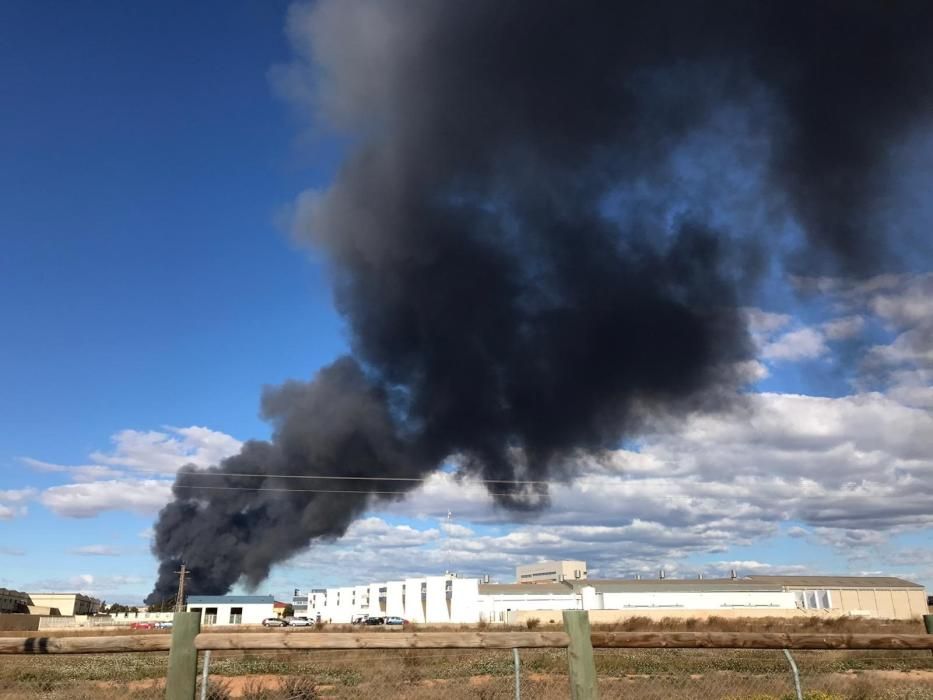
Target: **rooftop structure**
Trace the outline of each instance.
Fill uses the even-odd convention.
[[[586,579],[587,575],[586,561],[577,560],[551,560],[516,567],[516,583],[539,583],[556,582],[564,580],[577,580]]]

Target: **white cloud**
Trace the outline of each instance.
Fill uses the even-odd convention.
[[[831,340],[843,340],[851,338],[859,334],[863,329],[865,325],[865,319],[859,315],[854,315],[836,319],[823,323],[821,328],[826,337]]]
[[[40,497],[41,503],[58,515],[80,518],[94,517],[102,512],[111,511],[131,511],[143,514],[153,514],[171,500],[171,481],[147,479],[141,480],[132,480],[126,479],[55,486],[45,490]]]
[[[69,551],[73,554],[85,556],[119,556],[120,552],[115,548],[108,545],[95,544],[78,547]]]
[[[795,361],[818,358],[826,354],[829,349],[821,332],[811,328],[803,328],[788,332],[765,344],[761,351],[762,358],[772,360]]]
[[[71,479],[78,482],[93,481],[108,478],[118,478],[124,476],[124,472],[97,464],[81,465],[62,465],[48,462],[28,457],[22,457],[18,460],[36,471],[48,473],[67,473]]]
[[[224,433],[197,426],[182,428],[166,426],[164,432],[124,430],[111,437],[115,448],[110,452],[95,452],[90,455],[95,464],[113,466],[143,472],[160,472],[171,475],[186,464],[193,464],[198,467],[208,467],[239,451],[242,442]]]
[[[70,517],[92,517],[103,511],[124,510],[147,514],[154,513],[171,499],[170,481],[135,475],[156,474],[170,476],[187,463],[202,467],[210,466],[239,451],[241,443],[230,435],[203,427],[193,426],[184,428],[167,427],[162,431],[123,430],[112,436],[113,449],[109,452],[95,451],[90,456],[92,464],[62,465],[27,457],[19,458],[23,463],[37,471],[67,474],[75,483],[50,487],[42,493],[40,501],[57,514]],[[0,497],[0,518],[9,517]]]
[[[25,504],[36,496],[37,490],[30,488],[24,489],[0,490],[0,521],[11,520],[17,517],[23,517],[28,513],[28,509]]]
[[[583,557],[602,575],[620,575],[672,565],[696,555],[749,545],[779,533],[782,522],[800,522],[788,534],[839,548],[843,553],[874,546],[894,533],[933,527],[933,415],[876,393],[831,398],[779,394],[751,395],[738,414],[694,416],[678,428],[647,435],[639,451],[618,450],[584,463],[582,475],[568,483],[551,485],[551,507],[534,514],[517,514],[495,507],[482,484],[441,473],[434,474],[406,500],[376,508],[380,513],[442,521],[449,509],[455,517],[451,529],[463,523],[507,529],[504,535],[449,535],[451,564],[476,573],[497,572],[504,576],[515,564],[541,557]],[[419,567],[436,571],[444,568],[445,556],[431,551],[418,556]],[[389,565],[379,551],[357,553],[374,571]]]
[[[786,327],[791,323],[792,317],[788,314],[770,312],[757,308],[746,308],[744,310],[749,330],[753,335],[760,336],[769,336]]]

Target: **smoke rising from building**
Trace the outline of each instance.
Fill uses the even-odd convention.
[[[326,256],[338,309],[346,320],[352,350],[306,383],[293,381],[263,394],[263,413],[276,429],[270,442],[254,442],[210,471],[226,475],[207,478],[188,468],[177,475],[174,501],[160,513],[153,549],[162,562],[152,601],[172,596],[176,564],[183,559],[193,571],[192,593],[223,593],[242,577],[251,586],[263,581],[272,566],[319,540],[340,537],[375,498],[392,498],[417,482],[301,481],[238,474],[423,477],[454,455],[463,470],[488,479],[558,479],[572,476],[573,455],[613,447],[637,429],[637,413],[645,407],[675,412],[721,405],[740,381],[735,368],[753,352],[740,310],[760,274],[783,268],[864,272],[896,264],[912,223],[893,207],[898,150],[929,126],[933,103],[933,5],[916,2],[716,2],[537,3],[530,0],[439,2],[432,0],[325,0],[291,10],[288,27],[298,58],[273,76],[280,91],[347,136],[347,156],[329,189],[303,194],[295,208],[295,235]],[[546,504],[546,489],[500,484],[491,487],[501,505],[518,508]],[[314,493],[300,488],[371,493]]]

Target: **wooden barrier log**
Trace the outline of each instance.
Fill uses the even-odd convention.
[[[168,651],[170,647],[170,636],[165,634],[159,635],[135,635],[84,637],[43,637],[37,636],[22,638],[0,638],[0,654],[89,654]]]
[[[408,649],[412,648],[455,649],[563,648],[569,645],[569,636],[563,632],[467,632],[445,633],[438,632],[358,633],[301,633],[281,632],[259,633],[233,633],[203,632],[195,638],[195,647],[199,650],[264,650],[287,649]]]
[[[914,650],[933,649],[933,636],[918,634],[820,634],[798,633],[741,633],[719,632],[596,632],[591,635],[593,648],[703,648],[726,649],[730,648],[753,649],[817,649],[888,650]]]

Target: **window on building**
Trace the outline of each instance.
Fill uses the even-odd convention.
[[[229,624],[242,624],[243,607],[232,607],[230,610]]]
[[[832,608],[832,601],[830,592],[826,590],[808,590],[806,591],[795,591],[795,599],[797,607],[810,610],[827,610]]]
[[[205,609],[204,620],[204,625],[211,625],[216,624],[217,620],[217,615],[218,609],[215,607],[212,608],[210,607]]]

